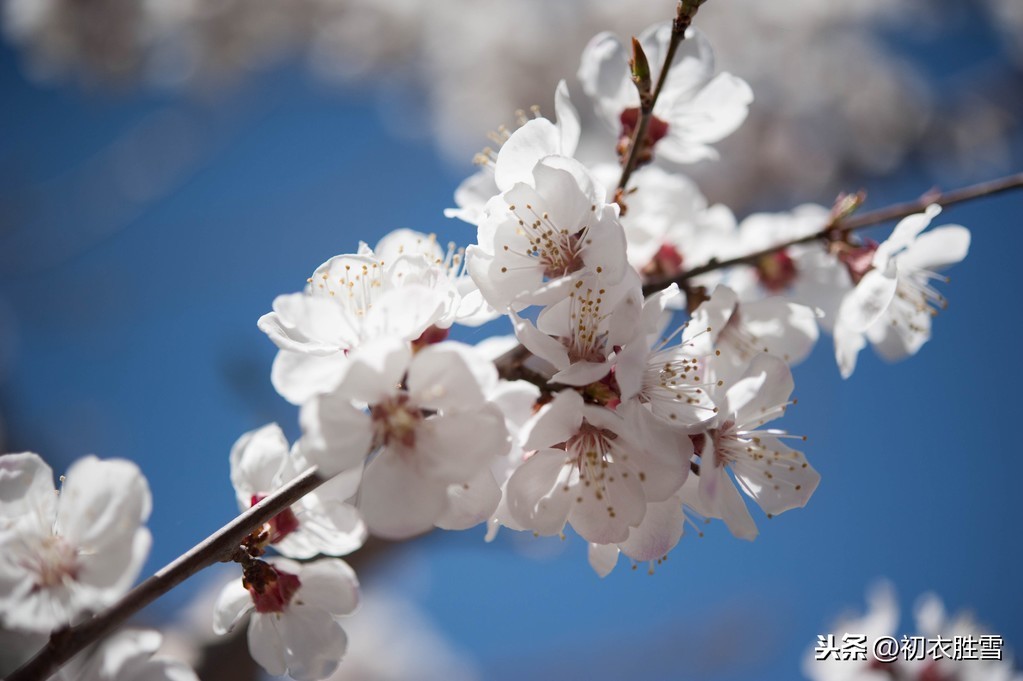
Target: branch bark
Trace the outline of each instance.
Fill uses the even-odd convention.
[[[661,67],[657,82],[649,97],[640,89],[640,104],[639,119],[630,142],[628,155],[617,186],[616,198],[620,198],[624,193],[632,174],[637,167],[655,104],[662,90],[678,48],[698,9],[707,0],[680,0],[672,26],[672,32],[664,61]]]
[[[834,221],[815,233],[748,254],[725,260],[712,260],[705,264],[691,269],[675,277],[647,282],[643,287],[643,294],[648,295],[664,289],[674,283],[682,286],[690,279],[716,270],[734,266],[754,264],[761,258],[800,244],[839,238],[851,232],[921,212],[930,204],[946,206],[1023,187],[1023,172],[947,192],[929,192],[917,200],[893,205]]]

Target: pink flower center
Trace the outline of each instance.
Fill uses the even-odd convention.
[[[269,543],[274,544],[278,543],[291,533],[299,528],[300,523],[290,506],[279,513],[266,523],[269,527]],[[251,496],[251,506],[255,505],[268,496],[264,494],[255,494]]]
[[[412,341],[412,347],[415,352],[429,345],[440,343],[448,338],[450,330],[449,328],[440,328],[432,324],[416,339]]]
[[[77,550],[62,537],[55,535],[50,535],[40,538],[33,548],[23,564],[27,569],[36,574],[34,591],[55,587],[64,584],[67,579],[75,580],[79,569]]]
[[[783,250],[772,254],[764,256],[757,261],[757,272],[760,283],[764,288],[773,293],[781,292],[790,286],[797,277],[798,272],[794,262],[787,252]]]
[[[409,396],[405,393],[401,393],[371,407],[370,412],[375,432],[376,440],[380,445],[400,444],[408,448],[415,447],[415,432],[424,415],[421,410],[409,403]]]
[[[284,611],[301,585],[299,578],[295,575],[288,573],[262,561],[257,561],[245,568],[243,580],[243,584],[250,594],[253,600],[256,612],[261,613],[279,613]]]
[[[837,257],[846,267],[854,286],[858,284],[862,279],[873,267],[873,256],[879,245],[877,242],[869,241],[865,245],[858,247],[848,247],[838,252]]]
[[[638,142],[639,146],[637,167],[644,165],[653,160],[653,146],[667,135],[669,130],[669,124],[655,116],[651,115],[644,138]],[[623,111],[620,116],[622,130],[617,147],[617,151],[621,160],[624,161],[629,150],[632,138],[639,123],[640,113],[638,108],[631,108]]]
[[[642,272],[645,276],[653,278],[674,278],[683,272],[683,263],[684,259],[682,254],[675,246],[665,243],[659,249],[647,265],[644,266]]]

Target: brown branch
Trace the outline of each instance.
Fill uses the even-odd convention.
[[[44,681],[74,656],[112,631],[141,609],[192,575],[217,562],[230,560],[233,553],[250,533],[329,479],[321,476],[313,466],[276,492],[262,500],[134,588],[110,608],[76,625],[55,631],[46,645],[30,660],[7,677],[6,681]]]
[[[616,199],[624,194],[630,177],[637,167],[655,104],[662,90],[678,48],[698,9],[707,0],[680,0],[672,26],[672,31],[664,61],[652,93],[645,92],[640,87],[640,98],[639,119],[629,145],[629,152],[617,186]]]
[[[888,206],[831,222],[815,233],[751,253],[724,260],[711,259],[708,263],[691,269],[675,277],[647,282],[643,287],[643,294],[647,295],[665,289],[673,283],[683,286],[690,279],[717,270],[738,265],[750,265],[762,258],[796,245],[822,240],[835,240],[857,230],[902,218],[923,211],[928,205],[935,204],[946,206],[1023,187],[1023,172],[947,192],[929,192],[917,200]]]

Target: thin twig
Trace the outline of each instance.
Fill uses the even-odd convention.
[[[921,212],[929,205],[935,204],[946,206],[1023,187],[1023,172],[947,192],[929,192],[917,200],[893,205],[835,221],[826,225],[818,232],[751,253],[724,260],[713,259],[704,265],[693,268],[675,277],[647,282],[643,287],[643,294],[647,295],[665,289],[673,283],[683,285],[692,278],[727,267],[754,264],[760,259],[796,245],[822,240],[834,240],[854,231],[873,226]]]
[[[44,681],[74,656],[112,631],[141,609],[192,575],[217,562],[230,560],[233,553],[249,534],[329,479],[321,476],[314,466],[301,474],[279,490],[262,500],[134,588],[110,608],[76,625],[55,631],[48,642],[31,660],[7,677],[6,681]]]
[[[672,23],[672,31],[664,61],[651,96],[647,97],[640,91],[639,119],[629,145],[629,152],[617,186],[617,195],[622,195],[625,191],[632,173],[636,169],[655,105],[664,85],[678,48],[698,9],[707,0],[681,0],[678,5],[676,16]]]

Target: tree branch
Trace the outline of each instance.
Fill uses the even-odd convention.
[[[930,191],[917,200],[888,206],[831,222],[815,233],[748,254],[725,260],[711,260],[705,264],[691,269],[675,277],[647,282],[643,287],[643,294],[648,295],[664,289],[674,283],[683,285],[690,279],[716,270],[734,266],[755,264],[757,260],[796,245],[822,240],[832,240],[861,229],[922,212],[928,205],[935,204],[946,206],[1023,187],[1023,172],[943,193]]]
[[[640,100],[639,119],[629,145],[629,152],[617,186],[616,199],[621,197],[625,191],[631,175],[637,167],[655,104],[662,90],[678,48],[698,9],[707,0],[680,0],[672,26],[672,32],[663,65],[652,93],[646,93],[640,88]]]
[[[329,479],[321,476],[316,467],[311,467],[273,494],[262,500],[134,588],[110,608],[76,625],[55,631],[48,642],[32,659],[8,676],[6,681],[43,681],[47,679],[74,656],[112,631],[141,609],[192,575],[214,563],[229,560],[244,539],[263,524]]]

